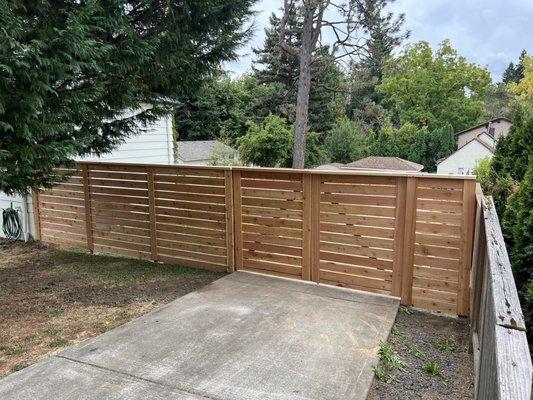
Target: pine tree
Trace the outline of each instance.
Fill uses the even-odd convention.
[[[523,61],[527,56],[527,52],[524,48],[520,54],[518,63],[515,65],[512,61],[508,66],[504,72],[502,76],[502,82],[505,84],[514,83],[518,83],[524,76],[524,68]]]
[[[67,165],[78,155],[107,152],[137,130],[137,125],[151,121],[167,111],[162,102],[195,92],[203,79],[219,66],[222,61],[234,58],[236,46],[249,36],[249,30],[243,29],[255,0],[140,0],[80,1],[0,0],[0,116],[0,191],[11,193],[51,185],[60,179],[54,172],[56,167]],[[132,117],[123,114],[125,110],[145,110]]]

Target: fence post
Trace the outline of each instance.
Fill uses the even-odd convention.
[[[405,206],[405,212],[404,237],[402,261],[401,303],[408,306],[412,306],[412,294],[413,278],[414,260],[415,238],[416,221],[417,199],[417,177],[408,177],[406,181]]]
[[[147,170],[147,183],[148,187],[149,209],[150,233],[150,238],[151,256],[153,261],[158,261],[157,242],[156,215],[155,206],[155,193],[154,172],[154,168],[148,165]]]
[[[302,173],[303,203],[302,235],[302,279],[307,281],[311,280],[312,256],[312,243],[311,245],[312,225],[312,176],[308,173]]]
[[[242,207],[241,184],[241,171],[236,171],[232,171],[233,203],[233,211],[234,253],[234,265],[236,270],[243,269],[243,248],[242,225]]]
[[[89,165],[86,163],[81,164],[82,169],[84,192],[85,220],[86,230],[87,247],[91,253],[94,252],[94,248],[93,233],[92,224],[91,201],[91,188],[89,180]]]
[[[32,189],[32,201],[34,217],[35,237],[36,240],[41,240],[41,227],[40,214],[39,195],[39,191],[34,189],[33,191]]]
[[[405,242],[404,240],[405,228],[406,200],[406,194],[407,178],[398,177],[396,182],[396,195],[394,237],[394,254],[392,280],[392,295],[394,296],[401,297],[402,291],[402,268],[403,254]]]
[[[235,266],[234,247],[235,243],[234,234],[234,203],[233,198],[234,194],[233,189],[233,171],[231,167],[224,172],[225,182],[225,186],[226,224],[226,240],[227,262],[227,272],[231,273],[231,272],[235,271]]]
[[[472,263],[472,256],[474,235],[475,213],[475,205],[476,199],[475,190],[476,184],[475,180],[463,180],[463,187],[462,224],[461,234],[460,255],[457,300],[457,314],[461,316],[466,316],[469,314],[470,274]]]
[[[311,233],[310,242],[310,254],[311,258],[310,271],[311,275],[310,280],[319,283],[320,279],[320,199],[320,189],[321,175],[310,175],[311,181],[311,187],[310,194],[311,206],[310,229]]]

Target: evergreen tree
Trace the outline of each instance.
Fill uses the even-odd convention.
[[[254,0],[185,0],[37,1],[0,0],[0,116],[0,191],[11,193],[51,185],[60,179],[54,172],[56,167],[69,164],[76,156],[109,151],[134,132],[139,124],[152,121],[167,110],[161,103],[168,99],[176,99],[197,89],[202,79],[216,69],[222,61],[234,58],[236,48],[250,33],[242,29],[250,14]],[[128,110],[141,110],[134,116],[129,116]]]
[[[524,76],[524,69],[523,60],[527,57],[527,53],[525,49],[521,52],[518,63],[515,65],[512,61],[508,66],[504,72],[502,78],[502,82],[505,84],[514,83],[518,83]]]

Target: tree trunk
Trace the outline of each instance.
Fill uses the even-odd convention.
[[[308,127],[308,121],[309,99],[311,83],[311,74],[310,65],[315,42],[313,25],[316,6],[313,1],[305,3],[304,19],[302,29],[301,45],[299,53],[299,74],[295,126],[295,137],[294,141],[293,168],[304,168],[305,162],[306,139]]]

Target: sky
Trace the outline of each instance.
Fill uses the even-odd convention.
[[[511,61],[516,62],[522,49],[526,49],[529,54],[533,54],[533,0],[396,0],[390,8],[395,13],[405,13],[406,17],[405,28],[412,33],[407,42],[428,41],[434,49],[445,39],[450,39],[453,47],[470,62],[474,62],[489,69],[494,81],[499,81],[503,72]],[[229,63],[225,67],[234,75],[240,75],[250,70],[253,57],[251,49],[261,47],[264,39],[264,27],[268,26],[270,13],[278,12],[284,0],[259,0],[256,9],[254,37],[239,51],[240,57],[237,61]]]

